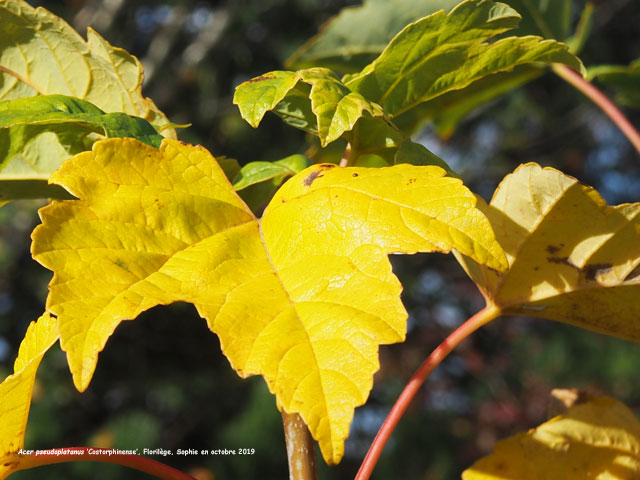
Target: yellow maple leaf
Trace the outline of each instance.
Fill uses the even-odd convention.
[[[77,155],[53,175],[52,181],[65,187],[80,200],[54,202],[40,211],[43,222],[33,233],[33,258],[55,272],[46,308],[59,316],[62,347],[67,353],[76,386],[85,390],[93,373],[98,355],[120,321],[135,318],[139,313],[155,305],[181,301],[192,302],[220,339],[224,353],[241,376],[263,375],[279,403],[288,413],[300,413],[330,464],[339,462],[355,407],[364,403],[372,386],[373,373],[378,369],[378,346],[404,340],[406,313],[400,299],[401,285],[393,274],[386,254],[395,252],[450,251],[453,247],[494,268],[505,268],[504,256],[484,215],[475,208],[476,198],[458,179],[446,177],[443,168],[405,165],[376,169],[314,165],[294,176],[276,194],[259,220],[237,195],[216,161],[205,149],[166,139],[158,150],[131,139],[111,139],[95,143],[92,151]]]
[[[504,272],[493,271],[459,254],[455,255],[471,277],[481,289],[489,304],[497,306],[502,313],[530,315],[564,322],[603,333],[640,342],[640,282],[636,272],[640,259],[640,203],[609,207],[595,190],[554,169],[528,164],[520,167],[501,182],[489,206],[479,204],[491,222],[499,242],[506,252],[509,268]]]
[[[557,416],[535,428],[498,442],[494,448],[494,453],[479,460],[462,475],[463,480],[580,480],[589,479],[630,480],[640,478],[640,422],[624,404],[607,397],[602,397],[569,408],[566,414]]]
[[[14,373],[5,379],[0,385],[0,479],[4,479],[19,467],[20,459],[19,450],[23,448],[26,427],[37,369],[44,354],[58,339],[57,320],[46,313],[36,321],[31,323],[20,346],[18,356],[14,364]]]

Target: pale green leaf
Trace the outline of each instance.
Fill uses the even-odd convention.
[[[357,123],[349,139],[350,140],[348,157],[349,165],[373,167],[388,166],[405,163],[415,165],[436,165],[446,170],[448,175],[457,176],[444,161],[431,152],[425,147],[414,142],[392,125],[380,118],[363,117]]]
[[[45,314],[36,321],[30,324],[20,347],[17,359],[14,364],[14,373],[5,379],[0,385],[0,479],[4,479],[14,471],[20,468],[20,459],[19,450],[23,448],[26,428],[37,369],[45,353],[58,339],[57,320]]]
[[[332,71],[322,68],[313,68],[296,72],[270,72],[245,82],[237,87],[234,97],[234,103],[238,105],[243,118],[254,127],[258,125],[266,112],[272,110],[282,117],[284,121],[296,127],[318,135],[323,146],[336,140],[352,129],[356,122],[366,112],[372,116],[381,116],[383,112],[379,106],[364,99],[359,93],[351,92]]]
[[[77,388],[86,388],[94,371],[98,355],[119,323],[156,305],[182,301],[193,303],[219,338],[224,353],[241,376],[262,375],[286,412],[301,414],[330,464],[340,461],[355,407],[366,402],[378,365],[378,346],[404,339],[406,314],[400,299],[401,284],[393,274],[387,254],[459,250],[500,270],[506,262],[486,219],[475,207],[476,198],[458,179],[447,177],[441,167],[401,165],[376,169],[325,164],[311,166],[287,181],[274,196],[261,219],[256,218],[238,196],[213,157],[204,149],[165,139],[158,150],[131,139],[110,139],[94,143],[92,151],[79,154],[64,164],[52,177],[80,200],[56,201],[39,211],[44,223],[33,232],[33,258],[55,272],[46,308],[58,315],[62,347],[66,351]]]
[[[88,29],[86,41],[64,21],[43,8],[33,8],[25,0],[0,0],[0,101],[12,100],[39,95],[65,95],[88,101],[106,113],[121,113],[142,118],[159,129],[164,137],[177,138],[173,126],[153,102],[142,95],[143,70],[139,61],[122,49],[113,47],[92,29]],[[60,190],[47,188],[44,175],[53,171],[69,156],[90,147],[95,138],[85,142],[81,132],[72,134],[63,126],[55,125],[46,132],[27,125],[21,135],[30,139],[28,147],[22,151],[21,158],[2,170],[2,192],[5,198],[27,198],[42,194],[47,197],[60,197]],[[119,121],[115,115],[111,120],[121,123],[127,118],[121,115]],[[22,191],[21,186],[36,187]]]
[[[330,70],[318,68],[299,71],[302,81],[311,85],[310,97],[312,110],[318,119],[318,134],[323,146],[339,138],[343,133],[351,130],[358,119],[362,117],[365,111],[374,116],[381,116],[383,112],[378,105],[369,102],[358,93],[351,92]]]
[[[408,24],[439,10],[449,11],[460,2],[455,0],[367,0],[363,5],[345,8],[323,26],[318,34],[312,38],[287,60],[287,68],[305,68],[320,66],[348,73],[355,73],[371,62],[383,51],[394,36]],[[440,135],[446,137],[451,135],[459,122],[473,110],[512,89],[530,81],[543,73],[544,67],[528,65],[519,67],[515,72],[501,72],[478,80],[463,89],[450,92],[419,105],[394,119],[394,124],[407,134],[413,134],[424,122],[432,121]],[[571,0],[550,1],[546,0],[515,0],[506,2],[523,16],[522,21],[513,33],[520,36],[532,34],[563,41],[569,36]],[[348,81],[349,77],[345,77],[343,81]]]
[[[280,160],[272,162],[259,161],[250,163],[242,167],[237,175],[233,179],[233,186],[236,190],[240,190],[254,184],[277,178],[281,181],[285,178],[294,175],[310,165],[309,160],[303,155],[295,154]]]
[[[344,8],[341,12],[322,26],[320,32],[301,47],[285,62],[286,68],[295,69],[323,67],[346,73],[357,72],[377,57],[384,49],[389,41],[408,24],[441,9],[449,10],[459,3],[459,0],[365,0],[363,5]]]
[[[275,106],[273,110],[286,124],[305,131],[310,134],[319,137],[318,128],[318,121],[312,109],[312,105],[310,101],[311,86],[309,84],[300,82],[292,89],[289,92],[283,100]]]
[[[242,118],[255,128],[259,125],[266,112],[273,110],[297,84],[299,80],[299,76],[297,72],[282,71],[273,71],[263,75],[253,78],[236,87],[233,103],[237,105],[240,111]]]
[[[295,154],[280,160],[272,162],[259,161],[250,163],[242,167],[233,179],[232,184],[241,197],[254,213],[261,213],[277,189],[285,179],[294,175],[310,165],[309,160],[303,155]]]
[[[517,26],[520,18],[517,12],[506,5],[488,0],[467,0],[456,7],[447,15],[443,10],[409,25],[397,35],[379,57],[359,74],[348,78],[346,84],[351,90],[359,92],[366,98],[381,105],[386,114],[395,116],[407,111],[426,101],[451,91],[461,89],[490,74],[510,70],[519,65],[535,62],[560,62],[582,71],[582,63],[568,51],[567,46],[554,40],[544,40],[538,37],[507,37],[492,43],[486,43],[490,38]]]
[[[493,454],[479,460],[462,474],[463,480],[541,480],[545,479],[580,480],[590,479],[599,480],[633,480],[640,477],[640,423],[631,410],[623,404],[611,398],[602,397],[570,407],[568,411],[530,430],[500,441],[495,445]]]
[[[143,118],[153,125],[160,126],[167,124],[168,120],[149,99],[144,98],[141,92],[143,76],[142,67],[138,60],[123,50],[112,46],[93,30],[89,28],[86,41],[68,24],[43,8],[34,8],[22,0],[2,0],[0,4],[0,23],[3,33],[0,37],[0,100],[8,100],[41,94],[61,94],[75,97],[89,101],[105,112],[122,112]],[[165,136],[175,138],[175,129],[163,130]]]

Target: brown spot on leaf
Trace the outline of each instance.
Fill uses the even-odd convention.
[[[316,167],[318,170],[312,172],[304,179],[303,184],[308,187],[312,184],[315,179],[322,177],[321,171],[329,170],[334,168],[338,165],[332,164],[318,164]]]
[[[256,83],[262,81],[271,79],[275,78],[275,75],[271,74],[266,74],[256,77],[253,78],[247,81],[246,83]]]
[[[600,274],[604,274],[611,270],[613,264],[602,263],[586,265],[583,267],[579,267],[572,263],[568,257],[548,257],[547,260],[552,263],[564,264],[576,270],[582,274],[587,281],[595,281]]]
[[[547,261],[551,263],[562,264],[566,265],[579,270],[579,268],[570,261],[568,257],[547,257]]]
[[[487,269],[500,276],[502,276],[502,272],[501,272],[495,268],[488,266],[486,266]]]
[[[546,251],[550,254],[552,255],[557,253],[559,251],[564,247],[564,243],[560,243],[558,246],[554,245],[549,245],[546,247]]]
[[[586,265],[582,270],[585,276],[585,279],[591,281],[595,281],[600,274],[604,274],[610,271],[612,267],[612,264],[600,263],[598,264]]]
[[[408,185],[409,185],[416,182],[416,178],[410,178],[408,181]]]
[[[358,173],[354,173],[353,172],[352,177],[358,177]]]
[[[310,187],[313,182],[318,178],[322,176],[320,171],[313,171],[304,179],[303,184],[308,187]]]

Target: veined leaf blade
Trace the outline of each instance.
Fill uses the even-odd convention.
[[[297,154],[272,162],[266,162],[262,161],[256,162],[252,162],[242,167],[239,172],[233,180],[233,185],[236,190],[241,190],[251,185],[273,179],[277,177],[283,178],[294,175],[309,166],[310,162],[304,155]]]
[[[41,94],[61,94],[75,97],[89,101],[105,112],[121,112],[140,117],[159,127],[169,122],[151,100],[143,97],[141,92],[143,76],[142,67],[138,60],[123,50],[112,46],[93,30],[89,28],[86,41],[67,23],[42,7],[34,8],[22,0],[0,1],[0,22],[3,26],[3,34],[0,38],[0,75],[2,82],[0,89],[0,100],[8,100]],[[175,129],[165,129],[164,136],[175,138]]]
[[[282,71],[273,71],[251,79],[239,85],[236,89],[234,94],[233,103],[238,106],[242,117],[253,127],[257,127],[266,113],[274,109],[278,103],[283,100],[289,91],[295,87],[299,80],[299,76],[296,72]]]
[[[562,62],[578,70],[584,70],[580,61],[568,51],[568,46],[553,40],[544,40],[538,37],[509,37],[490,44],[485,42],[490,38],[515,27],[520,18],[516,11],[503,4],[485,0],[467,0],[452,10],[448,15],[441,11],[410,24],[397,35],[378,58],[357,75],[349,77],[346,85],[353,90],[361,93],[364,97],[381,105],[386,114],[395,116],[405,112],[421,103],[450,91],[461,89],[490,74],[510,70],[519,65],[534,62]]]
[[[383,169],[314,165],[294,176],[280,189],[259,221],[242,202],[212,157],[203,149],[165,139],[159,151],[131,139],[111,139],[95,143],[93,149],[69,160],[52,178],[80,199],[53,203],[40,211],[44,223],[34,231],[32,252],[36,260],[55,272],[46,306],[59,317],[62,347],[67,353],[76,386],[82,390],[89,384],[98,356],[118,324],[155,305],[181,301],[192,302],[221,341],[223,351],[241,377],[261,374],[286,411],[300,413],[320,445],[327,462],[339,463],[354,409],[367,399],[378,364],[378,346],[404,339],[406,312],[400,300],[400,287],[386,255],[393,252],[446,251],[456,248],[495,268],[504,268],[505,260],[486,219],[475,207],[476,199],[460,181],[446,176],[443,168],[400,165]]]

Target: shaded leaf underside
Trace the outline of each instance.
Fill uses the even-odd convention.
[[[637,268],[640,263],[640,203],[609,207],[596,191],[553,169],[527,163],[506,177],[497,189],[489,206],[478,205],[486,213],[507,256],[509,268],[505,273],[496,273],[458,256],[472,278],[480,287],[488,301],[498,306],[506,313],[515,313],[551,319],[640,342],[640,305],[637,301],[640,290]]]
[[[570,408],[567,413],[556,417],[530,430],[498,442],[494,448],[494,453],[481,459],[463,473],[462,480],[527,480],[550,479],[582,480],[587,478],[602,479],[632,480],[640,476],[640,423],[631,410],[621,403],[605,396]]]
[[[596,79],[605,85],[613,89],[617,96],[617,100],[626,105],[633,107],[640,108],[640,90],[637,85],[640,85],[640,58],[627,66],[613,65],[602,65],[589,68],[587,76],[591,79]]]

